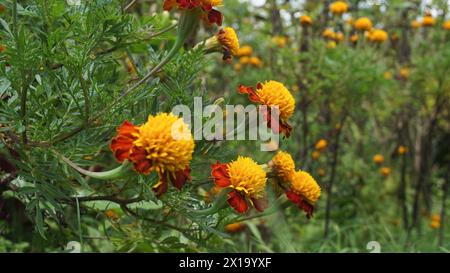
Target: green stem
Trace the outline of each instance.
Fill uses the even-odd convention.
[[[212,215],[224,208],[225,208],[227,201],[228,193],[232,190],[227,188],[226,189],[222,189],[212,206],[206,209],[200,210],[191,211],[192,214],[198,216],[203,216]]]
[[[59,158],[71,167],[80,173],[89,177],[102,180],[112,180],[124,177],[130,171],[133,166],[133,164],[127,160],[126,160],[118,167],[114,169],[108,171],[100,172],[94,172],[83,169],[67,158],[54,150],[52,150]]]

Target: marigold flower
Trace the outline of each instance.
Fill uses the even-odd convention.
[[[432,214],[431,217],[431,221],[435,221],[440,222],[441,220],[441,218],[439,214]]]
[[[332,3],[331,3],[329,7],[329,9],[333,14],[337,15],[341,15],[346,12],[347,12],[348,8],[348,4],[346,2],[340,1],[336,1]]]
[[[284,48],[285,47],[287,42],[287,38],[283,36],[276,36],[272,37],[272,43],[278,47],[280,48]]]
[[[326,150],[326,148],[328,144],[327,140],[323,139],[320,139],[315,145],[315,149],[319,151],[323,151],[325,148]]]
[[[237,223],[232,223],[225,226],[225,230],[229,233],[236,233],[241,231],[245,229],[246,227],[246,225],[241,222],[235,222]]]
[[[169,179],[176,188],[180,189],[190,177],[190,170],[189,165],[191,160],[195,145],[192,135],[187,124],[185,124],[182,118],[177,117],[171,113],[161,113],[154,116],[150,115],[146,123],[140,126],[136,126],[126,120],[119,128],[117,136],[113,138],[110,146],[117,160],[122,163],[126,159],[133,162],[135,171],[145,174],[156,171],[159,177],[159,181],[153,188],[157,196],[159,196],[167,191],[168,183]]]
[[[212,8],[222,4],[222,0],[164,0],[163,7],[164,10],[169,11],[174,8],[181,9],[179,10],[184,10],[198,8],[202,11],[202,16],[204,20],[211,24],[215,23],[220,26],[222,24],[223,16],[220,12]]]
[[[245,46],[240,47],[238,50],[237,56],[239,57],[246,56],[251,56],[253,52],[253,48],[250,46],[249,45],[245,45]]]
[[[399,69],[399,75],[401,79],[405,80],[409,78],[409,74],[410,74],[409,68],[405,67],[403,67]]]
[[[259,58],[255,56],[251,57],[250,56],[249,63],[252,65],[258,68],[261,68],[263,64],[260,58]]]
[[[345,38],[343,33],[341,32],[337,32],[336,34],[335,32],[334,39],[336,42],[342,42]]]
[[[322,34],[323,37],[327,39],[334,39],[335,35],[335,32],[330,28],[328,28],[324,30]]]
[[[435,20],[432,16],[428,15],[426,16],[424,16],[422,20],[422,26],[426,27],[430,27],[434,25],[435,24]]]
[[[291,155],[288,153],[283,151],[279,151],[272,159],[269,163],[269,165],[277,176],[281,178],[284,181],[288,181],[291,175],[295,170],[295,164],[293,160]]]
[[[250,63],[250,57],[246,56],[244,56],[240,58],[239,61],[240,64],[245,65]]]
[[[350,41],[353,43],[357,43],[357,42],[359,38],[358,34],[354,34],[350,36]]]
[[[271,107],[277,106],[279,111],[278,130],[274,132],[277,133],[282,132],[288,138],[292,129],[291,125],[288,124],[288,119],[293,115],[295,108],[295,100],[291,93],[282,83],[273,80],[263,83],[257,83],[256,90],[252,87],[247,87],[241,84],[238,88],[239,94],[248,94],[249,99],[254,102]],[[273,129],[272,124],[271,109],[267,109],[265,116],[268,127]]]
[[[325,169],[321,168],[320,167],[317,171],[317,173],[320,177],[324,177],[326,174],[326,173]]]
[[[403,155],[407,153],[408,152],[408,148],[406,146],[400,145],[398,148],[398,154]]]
[[[307,15],[303,15],[300,17],[300,21],[301,25],[305,26],[309,26],[312,25],[313,22],[311,17]]]
[[[392,74],[393,73],[389,71],[385,71],[383,75],[384,79],[389,80],[391,80],[393,76]]]
[[[388,38],[388,35],[386,31],[379,29],[375,29],[370,33],[369,40],[376,43],[381,43],[385,42]]]
[[[328,49],[334,49],[337,45],[335,41],[329,41],[326,46]]]
[[[391,171],[391,168],[387,167],[382,167],[381,169],[380,167],[380,172],[383,176],[388,177],[386,176],[390,175]]]
[[[227,201],[229,205],[239,213],[245,213],[249,207],[249,203],[255,207],[258,211],[262,211],[265,209],[266,197],[265,188],[267,179],[265,170],[251,158],[239,156],[237,159],[229,163],[222,163],[218,162],[212,165],[212,175],[215,185],[222,188],[230,188],[231,190],[228,195]]]
[[[314,160],[316,160],[320,157],[321,153],[320,151],[316,150],[311,153],[311,158]]]
[[[359,30],[363,30],[368,31],[372,29],[372,23],[370,19],[366,17],[361,17],[356,20],[354,24],[355,29]]]
[[[443,29],[448,30],[450,30],[450,20],[449,20],[443,23]]]
[[[106,217],[114,221],[117,221],[119,218],[118,214],[113,210],[111,209],[109,209],[104,212],[104,213]]]
[[[421,26],[421,22],[417,21],[418,20],[413,20],[410,25],[411,25],[411,28],[416,29],[420,28]]]
[[[206,41],[205,46],[207,52],[223,52],[223,60],[227,60],[231,58],[231,56],[237,56],[239,49],[239,42],[238,38],[234,29],[230,27],[226,27],[221,29],[217,34],[210,38]]]
[[[383,155],[379,154],[377,154],[373,157],[373,161],[377,164],[382,164],[384,162],[384,158]]]
[[[289,190],[285,192],[287,197],[300,208],[304,210],[308,219],[313,216],[313,206],[320,196],[321,192],[321,189],[314,178],[308,173],[304,171],[297,171],[291,174]]]

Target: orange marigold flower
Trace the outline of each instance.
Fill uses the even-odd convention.
[[[321,153],[320,151],[316,150],[311,153],[311,158],[314,160],[316,160],[320,157]]]
[[[380,173],[384,176],[386,177],[390,175],[391,171],[392,171],[391,168],[387,167],[384,167],[380,168]]]
[[[315,149],[319,151],[323,151],[325,148],[326,150],[326,148],[328,144],[327,140],[323,139],[320,139],[315,145]]]
[[[256,67],[261,68],[263,64],[260,58],[259,58],[255,56],[251,57],[250,56],[249,63],[252,65]]]
[[[282,133],[288,138],[292,129],[291,125],[288,124],[288,119],[293,115],[295,108],[295,100],[290,92],[282,83],[272,80],[264,83],[257,83],[256,90],[252,87],[247,87],[243,85],[239,85],[238,92],[241,94],[248,94],[249,99],[254,102],[269,106],[269,108],[265,114],[265,118],[267,122],[268,127],[273,129],[274,133]],[[270,107],[278,107],[279,113],[279,120],[272,120],[271,111]],[[276,128],[272,126],[274,122],[278,122],[279,127],[276,132]]]
[[[114,221],[117,221],[119,218],[118,214],[113,210],[111,209],[109,209],[104,212],[105,216]]]
[[[208,52],[217,52],[215,51],[223,52],[223,60],[227,60],[231,58],[231,56],[237,56],[239,49],[239,42],[238,38],[234,29],[230,27],[226,27],[221,29],[217,34],[207,40],[205,44],[206,50]]]
[[[407,153],[408,152],[408,148],[406,146],[400,145],[398,148],[397,152],[399,153],[397,154],[403,155]]]
[[[313,22],[311,17],[307,15],[303,15],[300,17],[300,21],[301,25],[305,26],[309,26],[312,25]]]
[[[361,17],[356,20],[354,24],[355,29],[359,30],[363,30],[368,31],[372,29],[372,23],[370,19],[366,17]]]
[[[292,157],[289,153],[283,151],[279,151],[272,159],[269,163],[269,166],[273,169],[274,173],[284,181],[288,181],[291,175],[295,170],[295,164]]]
[[[311,218],[313,214],[313,206],[320,196],[321,194],[321,189],[314,178],[308,173],[304,171],[297,171],[291,174],[290,180],[290,184],[289,188],[286,192],[286,197],[294,203],[300,208],[304,210],[306,214],[307,218]]]
[[[409,74],[410,74],[409,68],[405,67],[403,67],[399,69],[399,75],[401,79],[405,80],[409,78]]]
[[[133,162],[135,171],[148,175],[151,171],[156,171],[159,177],[159,181],[153,188],[157,196],[159,196],[167,191],[168,183],[169,179],[176,188],[181,189],[186,181],[190,179],[190,170],[189,165],[191,160],[195,145],[192,135],[188,127],[184,122],[182,118],[177,117],[171,113],[161,113],[154,116],[150,115],[146,123],[140,126],[136,126],[126,120],[119,128],[117,136],[113,138],[110,146],[117,160],[122,163],[126,159]]]
[[[329,7],[330,10],[333,14],[338,15],[342,15],[343,13],[347,12],[348,8],[348,4],[346,2],[340,1],[334,1],[336,2],[331,3]]]
[[[422,20],[422,26],[426,27],[430,27],[434,25],[435,23],[435,19],[430,15],[426,15],[428,16],[424,16]]]
[[[239,63],[243,65],[250,64],[250,59],[251,61],[250,57],[246,56],[244,56],[239,59]]]
[[[357,42],[359,38],[358,34],[354,34],[350,36],[350,41],[353,43],[357,43]]]
[[[248,56],[252,55],[253,51],[253,48],[251,46],[247,45],[240,47],[237,54],[238,57],[247,56]]]
[[[450,20],[449,20],[443,23],[443,29],[448,30],[450,30]]]
[[[421,26],[421,22],[417,21],[418,20],[413,20],[410,25],[411,25],[411,28],[416,29],[420,28]]]
[[[376,43],[381,43],[385,42],[388,38],[388,35],[386,31],[379,29],[375,29],[370,33],[369,38],[369,40]]]
[[[280,48],[284,48],[285,47],[287,42],[287,38],[283,36],[276,36],[272,37],[272,43],[278,47]]]
[[[254,206],[259,211],[263,211],[267,205],[267,201],[265,189],[267,179],[265,170],[251,158],[239,156],[237,159],[229,163],[222,163],[218,162],[210,167],[213,169],[211,173],[214,180],[215,185],[222,188],[230,188],[231,190],[228,195],[227,202],[237,213],[244,213],[249,209],[249,204]]]
[[[377,154],[373,157],[373,161],[377,164],[382,164],[384,162],[384,158],[383,155],[379,154]]]
[[[330,28],[328,28],[324,30],[322,34],[323,37],[327,39],[334,39],[335,35],[335,32]]]
[[[336,42],[342,42],[345,38],[343,33],[341,32],[337,32],[336,34],[335,32],[334,39]]]
[[[223,16],[220,12],[212,8],[222,4],[222,0],[164,0],[163,7],[164,10],[169,11],[174,8],[182,10],[198,8],[202,11],[202,15],[204,20],[211,24],[215,23],[220,26],[222,24]]]

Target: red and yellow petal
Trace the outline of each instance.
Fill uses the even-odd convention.
[[[177,171],[175,174],[174,178],[171,181],[173,186],[177,188],[179,190],[183,189],[182,188],[188,180],[191,180],[190,172],[190,168],[188,166],[186,169]]]
[[[124,121],[122,125],[117,129],[118,133],[116,137],[112,139],[110,146],[111,150],[113,151],[114,155],[119,162],[123,162],[124,160],[129,158],[131,150],[133,146],[133,142],[137,137],[134,135],[138,133],[138,127],[127,121]]]
[[[228,194],[228,198],[227,201],[228,203],[236,212],[241,213],[245,213],[248,209],[248,205],[245,199],[238,191],[234,190]]]
[[[290,200],[305,212],[308,219],[312,217],[313,215],[313,206],[306,201],[299,195],[290,190],[286,192],[286,195],[289,200]]]
[[[266,110],[268,111],[264,111],[263,116],[267,123],[267,127],[272,129],[273,132],[279,134],[277,133],[281,133],[287,138],[289,138],[292,130],[292,126],[284,120],[272,118],[271,112],[271,108],[270,108]],[[277,124],[279,125],[277,126],[273,126]]]
[[[220,26],[222,25],[223,17],[222,13],[216,10],[212,9],[207,12],[207,20],[210,24],[214,24],[214,23]]]
[[[165,173],[161,173],[163,174],[158,174],[160,179],[157,184],[155,184],[152,188],[152,189],[154,192],[156,197],[160,197],[163,194],[167,192],[168,188],[168,184],[167,177]]]
[[[129,156],[129,158],[134,164],[134,168],[137,172],[145,174],[149,174],[152,166],[150,161],[147,158],[147,154],[144,148],[140,147],[134,147],[132,151]]]
[[[228,164],[224,164],[217,161],[217,163],[212,165],[211,166],[212,169],[211,174],[214,180],[214,182],[217,186],[222,187],[227,187],[231,185],[230,178],[228,172]]]
[[[248,94],[248,98],[253,102],[260,102],[260,98],[259,97],[254,89],[255,88],[245,86],[243,85],[239,85],[238,90],[239,93],[242,94]]]

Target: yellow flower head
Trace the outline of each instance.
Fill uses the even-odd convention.
[[[399,74],[401,78],[405,80],[409,78],[410,71],[409,70],[407,67],[403,67],[399,69]]]
[[[334,39],[336,42],[342,42],[344,39],[345,38],[343,33],[341,32],[337,32],[336,34],[335,32]]]
[[[272,159],[270,163],[269,164],[274,171],[278,177],[282,178],[285,181],[287,181],[292,173],[295,171],[295,164],[290,154],[286,152],[282,151],[279,151]]]
[[[441,220],[441,218],[439,214],[432,214],[431,217],[431,221],[433,221],[440,222]]]
[[[361,17],[356,20],[354,24],[355,29],[359,30],[363,30],[367,31],[371,30],[372,26],[372,23],[370,19],[366,17]]]
[[[328,144],[327,140],[324,139],[320,139],[315,145],[315,149],[319,151],[320,151],[324,150],[327,146]]]
[[[261,68],[263,64],[261,60],[262,59],[257,58],[259,57],[254,56],[250,58],[249,61],[250,64],[256,67]]]
[[[387,167],[384,167],[380,168],[380,172],[383,176],[387,177],[386,176],[390,175],[391,171],[391,168]]]
[[[290,181],[290,189],[295,193],[301,196],[306,199],[309,203],[314,204],[319,198],[321,193],[321,189],[314,178],[308,173],[304,171],[296,171],[291,174]]]
[[[408,152],[408,148],[406,146],[400,145],[398,148],[398,154],[403,155],[407,153]]]
[[[231,187],[240,192],[244,193],[248,198],[258,199],[263,197],[265,192],[266,180],[266,174],[262,167],[256,163],[252,158],[239,156],[237,160],[233,161],[228,164],[228,173],[230,180]]]
[[[375,29],[370,33],[369,40],[376,43],[381,43],[385,42],[388,38],[388,35],[386,31],[379,29]]]
[[[415,20],[413,20],[410,25],[411,25],[411,28],[416,29],[420,28],[421,27],[421,23],[419,21]]]
[[[334,49],[337,45],[335,41],[329,41],[326,46],[328,49]]]
[[[341,15],[346,12],[347,12],[348,8],[348,4],[342,1],[336,1],[332,3],[331,3],[329,7],[330,11],[334,14],[337,15]]]
[[[382,164],[384,162],[384,158],[383,155],[379,154],[377,154],[373,157],[373,161],[377,164]]]
[[[324,30],[322,34],[323,37],[327,39],[334,39],[335,35],[335,32],[330,28],[328,28]]]
[[[218,39],[221,45],[225,47],[230,51],[231,55],[235,56],[238,54],[239,48],[239,42],[238,38],[234,29],[230,27],[226,27],[217,34]]]
[[[251,59],[249,58],[251,57],[245,56],[244,56],[239,59],[239,63],[243,65],[249,64]]]
[[[278,106],[279,110],[279,115],[280,119],[285,120],[289,119],[293,115],[295,108],[295,100],[291,93],[282,83],[272,80],[261,84],[261,88],[256,89],[256,92],[259,97],[261,103],[268,106]]]
[[[195,145],[194,140],[187,124],[180,118],[170,113],[161,113],[154,116],[150,115],[147,122],[138,128],[137,138],[134,141],[134,145],[145,149],[146,155],[146,161],[151,161],[151,166],[150,170],[155,170],[162,174],[167,171],[172,173],[179,170],[183,170],[188,167],[191,160]]]
[[[272,43],[278,47],[280,48],[284,48],[286,45],[287,41],[286,37],[282,36],[276,36],[272,37]]]
[[[311,17],[307,15],[303,15],[300,17],[300,21],[301,25],[306,26],[312,25],[313,22]]]
[[[443,23],[443,29],[448,30],[450,30],[450,20],[449,20]]]
[[[426,15],[428,16],[424,16],[422,20],[422,26],[426,27],[430,27],[434,25],[435,23],[435,19],[430,15]]]
[[[389,71],[385,71],[383,75],[384,79],[389,80],[391,80],[393,76],[392,74],[393,73]]]
[[[316,160],[320,157],[321,153],[320,151],[316,150],[311,153],[311,158],[314,160]]]
[[[253,51],[253,48],[251,46],[247,45],[240,47],[238,50],[237,56],[241,57],[244,56],[248,56],[252,55]]]

